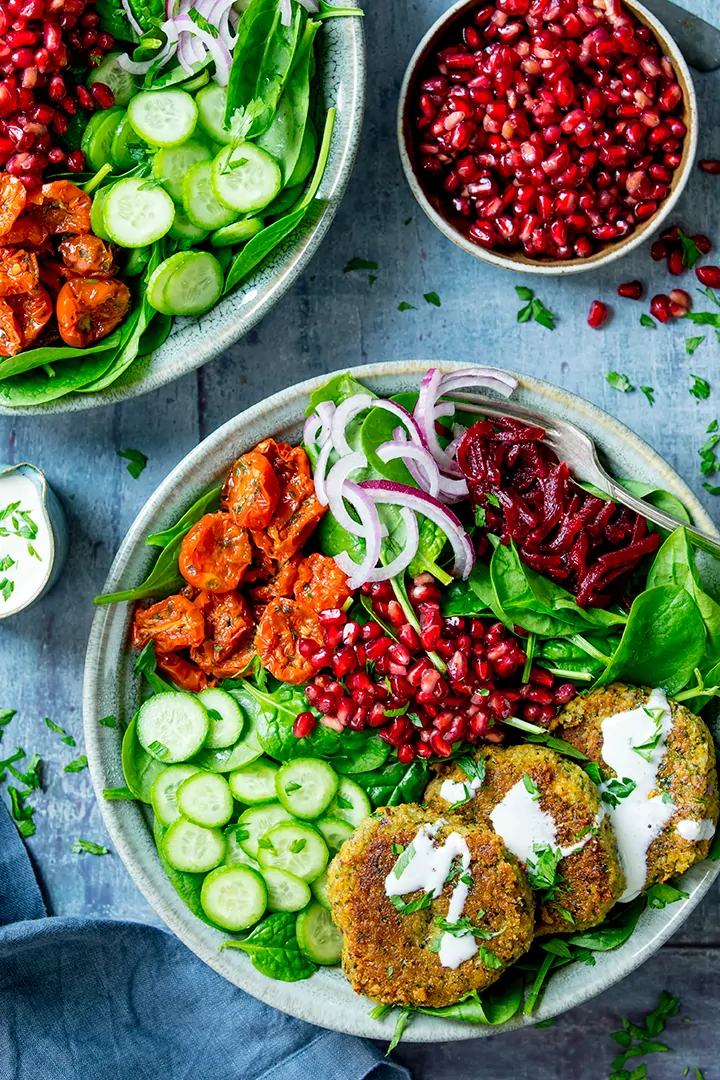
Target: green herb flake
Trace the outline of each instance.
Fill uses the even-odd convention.
[[[641,392],[645,395],[651,407],[654,406],[654,398],[655,392],[653,388],[649,386],[641,385],[640,388]]]
[[[187,13],[200,29],[211,35],[214,39],[219,37],[219,31],[217,27],[213,25],[193,6],[189,9]]]
[[[398,312],[403,312],[409,310],[417,310],[415,306],[405,301],[401,301],[397,308]]]
[[[157,740],[155,740],[148,745],[148,750],[152,755],[161,760],[167,756],[169,748]]]
[[[648,904],[651,909],[660,910],[664,909],[667,905],[689,898],[689,893],[683,891],[666,882],[652,885],[647,892]]]
[[[391,846],[392,853],[398,855],[402,854],[404,850],[403,844],[397,843],[393,843]]]
[[[499,508],[500,506],[500,502],[498,496],[494,493],[486,493],[485,497],[488,503],[494,507]]]
[[[636,789],[636,783],[630,778],[625,777],[621,780],[616,778],[607,781],[602,792],[602,799],[612,807],[617,807],[622,799],[626,798]]]
[[[297,854],[305,848],[307,843],[306,839],[299,838],[293,841],[292,841],[289,847],[290,853]]]
[[[109,728],[117,728],[117,723],[116,719],[114,715],[110,714],[110,715],[104,717],[99,720],[99,725]]]
[[[540,846],[534,845],[534,860],[528,858],[527,871],[531,887],[539,892],[542,904],[554,900],[556,892],[563,886],[563,877],[556,872],[563,855],[561,849],[548,846]]]
[[[378,263],[374,261],[360,258],[351,258],[344,267],[343,273],[353,272],[359,270],[375,270],[379,269]]]
[[[682,230],[678,228],[678,235],[682,248],[682,265],[690,269],[693,268],[698,259],[701,257],[701,252],[694,240],[684,234]]]
[[[80,755],[63,768],[65,773],[72,773],[80,772],[88,767],[88,760],[86,755]]]
[[[353,808],[352,802],[343,796],[339,795],[336,798],[337,806],[343,809],[349,810]]]
[[[13,786],[9,786],[7,790],[10,797],[11,805],[11,814],[17,825],[18,829],[22,836],[27,837],[32,836],[36,830],[33,818],[34,808],[25,804],[29,793],[28,791],[22,792]]]
[[[393,852],[396,846],[400,847],[400,856],[395,864],[393,868],[393,873],[396,879],[399,879],[415,855],[414,843],[410,843],[407,848],[403,850],[401,845],[393,845]]]
[[[524,774],[523,779],[523,784],[526,790],[531,796],[533,801],[538,801],[541,797],[541,793],[536,783],[528,774]]]
[[[114,788],[103,789],[103,797],[108,801],[137,801],[136,797],[130,789],[126,786],[121,786]]]
[[[15,563],[11,556],[7,556],[0,560],[0,572],[8,571]]]
[[[692,385],[689,389],[689,393],[699,401],[701,400],[705,400],[709,397],[711,388],[709,383],[706,380],[695,374],[690,373],[690,377],[694,380]]]
[[[134,479],[138,478],[146,467],[148,460],[147,456],[140,451],[135,449],[127,449],[120,451],[116,451],[118,456],[128,461],[127,470]]]
[[[423,893],[415,899],[410,901],[405,901],[402,896],[392,896],[389,898],[391,903],[396,910],[402,914],[409,914],[425,908],[429,907],[433,896],[433,892],[429,891]]]
[[[552,331],[555,327],[555,317],[551,311],[546,307],[542,303],[536,296],[531,302],[531,311],[535,322]]]
[[[108,848],[90,841],[83,839],[78,839],[72,846],[71,851],[76,854],[85,853],[99,856],[111,853]]]
[[[441,307],[441,303],[439,295],[435,292],[423,293],[425,301],[429,304],[437,307]]]
[[[639,321],[642,326],[648,328],[656,329],[657,325],[654,319],[649,315],[644,313],[640,317]]]
[[[686,339],[685,344],[685,348],[687,355],[693,355],[700,345],[704,342],[705,338],[704,336],[697,336]]]
[[[634,388],[627,375],[613,371],[606,373],[605,378],[609,385],[616,390],[625,393],[631,392]]]
[[[521,301],[528,302],[532,300],[533,296],[533,291],[529,288],[525,286],[515,286],[515,290],[518,297]]]
[[[482,528],[486,526],[486,508],[475,504],[474,513],[475,523],[477,527]]]
[[[296,791],[301,790],[302,786],[301,784],[295,782],[291,782],[285,786],[285,790],[286,794],[290,794]]]

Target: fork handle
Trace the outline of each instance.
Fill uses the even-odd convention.
[[[606,474],[603,477],[605,488],[613,500],[626,506],[670,533],[680,526],[685,529],[692,544],[720,559],[720,541],[709,534],[655,507],[648,502],[633,495]]]

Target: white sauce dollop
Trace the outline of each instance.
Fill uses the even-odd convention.
[[[465,840],[458,832],[452,832],[441,846],[434,846],[433,838],[439,826],[445,823],[440,818],[435,826],[429,825],[421,826],[412,842],[413,854],[398,876],[394,869],[385,878],[385,891],[387,896],[401,896],[419,890],[431,893],[434,899],[441,894],[455,859],[460,858],[462,877],[470,867],[470,852]],[[477,940],[470,933],[459,935],[444,932],[441,937],[439,952],[441,966],[454,969],[478,952]],[[469,891],[468,885],[458,879],[452,893],[446,918],[449,923],[457,923],[462,915]]]
[[[16,471],[0,478],[0,528],[10,535],[0,535],[0,603],[0,612],[6,614],[24,607],[37,593],[48,571],[51,549],[50,536],[42,506],[40,493],[31,479],[20,472]],[[18,504],[14,510],[6,511],[12,504]]]
[[[440,789],[440,797],[452,805],[466,802],[468,798],[473,798],[475,793],[482,785],[482,781],[476,777],[471,781],[460,782],[449,779],[444,780]]]
[[[704,819],[700,821],[685,819],[677,823],[676,828],[677,833],[683,838],[691,842],[697,842],[712,839],[715,833],[716,827],[712,819]]]
[[[648,703],[607,718],[602,722],[602,758],[615,772],[620,780],[628,778],[635,782],[635,789],[608,811],[617,838],[619,855],[626,880],[626,888],[618,901],[628,902],[640,894],[644,886],[647,874],[647,851],[650,845],[661,833],[673,814],[674,804],[650,793],[657,788],[657,772],[666,753],[666,743],[674,725],[666,696],[662,690],[653,689]],[[643,756],[634,749],[653,740],[657,730],[655,719],[646,710],[657,710],[661,733],[657,745]],[[601,793],[611,785],[610,781],[599,786]]]
[[[500,836],[508,849],[522,862],[535,862],[538,851],[544,848],[560,849],[563,858],[582,849],[592,836],[591,828],[575,843],[564,847],[557,844],[557,825],[552,815],[541,809],[539,800],[533,797],[522,780],[514,785],[494,808],[489,815],[496,833]],[[605,812],[601,806],[593,828],[598,826]]]

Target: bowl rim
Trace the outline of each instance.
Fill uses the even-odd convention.
[[[358,1011],[348,1008],[348,1001],[335,1000],[336,979],[325,979],[316,993],[294,990],[295,984],[277,983],[258,974],[245,956],[242,969],[229,961],[229,951],[218,952],[216,937],[205,939],[209,928],[194,917],[160,875],[164,875],[155,851],[150,871],[138,856],[143,843],[151,843],[145,818],[136,803],[103,800],[102,789],[117,781],[119,756],[109,765],[109,739],[117,740],[117,733],[101,726],[102,660],[111,653],[105,647],[115,607],[99,607],[91,628],[87,649],[83,693],[84,728],[91,776],[103,818],[117,851],[140,891],[173,932],[200,958],[235,985],[268,1004],[307,1022],[369,1038],[387,1038],[390,1028],[367,1017],[366,1000],[357,996]],[[407,1042],[457,1041],[520,1029],[583,1003],[626,976],[655,952],[680,926],[709,889],[720,871],[720,863],[702,862],[689,871],[694,880],[686,883],[691,895],[661,912],[647,912],[650,934],[632,953],[598,954],[593,985],[563,988],[564,998],[554,1007],[542,1005],[531,1018],[516,1017],[500,1029],[490,1027],[468,1028],[467,1024],[420,1016],[408,1031]],[[258,423],[270,430],[285,412],[328,381],[328,372],[280,391],[233,417],[191,450],[150,496],[126,534],[111,567],[103,591],[118,588],[134,550],[143,547],[150,520],[167,505],[174,492],[188,485],[195,470],[232,438],[241,441],[243,429]],[[510,372],[522,386],[558,410],[571,409],[577,417],[600,424],[610,437],[628,446],[687,506],[699,526],[718,536],[720,532],[694,493],[662,457],[629,428],[597,406],[554,385],[519,372]],[[466,369],[469,364],[436,360],[414,360],[379,363],[347,369],[358,379],[420,376],[432,365],[447,371]]]
[[[330,155],[316,199],[317,209],[300,228],[279,269],[259,300],[250,299],[245,309],[221,330],[214,332],[210,323],[208,334],[189,351],[177,349],[181,359],[165,364],[155,373],[150,385],[146,385],[147,376],[143,375],[136,381],[125,382],[125,372],[118,384],[98,393],[72,393],[45,404],[15,408],[0,405],[0,415],[46,415],[87,410],[115,404],[158,390],[208,363],[247,335],[287,292],[306,268],[320,246],[336,215],[352,174],[362,132],[365,107],[367,75],[367,54],[363,16],[347,16],[330,20],[340,31],[345,31],[338,45],[347,55],[349,66],[348,79],[338,87],[336,100],[326,105],[338,109]],[[169,341],[178,340],[183,328],[169,336]],[[347,117],[344,125],[339,122],[344,113]],[[263,260],[253,273],[262,270]],[[343,142],[337,141],[343,129]]]
[[[465,9],[480,6],[480,0],[457,0],[427,30],[412,55],[402,80],[396,117],[396,131],[400,158],[405,177],[418,204],[429,219],[448,239],[473,256],[496,266],[516,272],[547,276],[566,276],[599,269],[615,261],[636,248],[654,233],[670,215],[687,186],[697,154],[699,122],[696,93],[689,68],[676,42],[662,22],[638,0],[622,0],[626,7],[650,28],[663,47],[667,46],[667,52],[685,84],[687,132],[683,146],[683,159],[675,175],[671,192],[655,213],[627,236],[610,244],[585,260],[574,259],[561,262],[548,262],[504,255],[473,243],[436,210],[428,198],[417,175],[407,144],[405,132],[409,91],[417,69],[433,40]]]

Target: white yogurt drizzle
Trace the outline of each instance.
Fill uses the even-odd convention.
[[[483,781],[476,777],[470,781],[460,782],[449,779],[444,780],[440,789],[440,797],[452,805],[465,802],[474,797],[475,793],[482,785]]]
[[[564,847],[557,844],[557,825],[552,815],[541,809],[539,800],[533,797],[522,779],[516,783],[497,804],[489,815],[496,833],[500,836],[508,849],[522,862],[535,862],[538,851],[544,848],[559,849],[563,858],[582,849],[592,835],[592,828],[575,843]],[[604,815],[601,808],[595,823],[596,827]]]
[[[387,896],[400,896],[420,890],[431,893],[434,899],[440,896],[455,859],[459,858],[461,866],[460,878],[465,876],[470,864],[470,852],[465,840],[458,832],[452,832],[440,846],[434,846],[433,839],[439,827],[446,823],[440,818],[436,824],[421,826],[412,842],[413,853],[398,876],[394,869],[385,878],[385,891]],[[441,937],[439,952],[440,963],[444,967],[455,969],[463,962],[476,954],[478,950],[477,942],[471,933],[459,935],[444,932]],[[457,923],[463,913],[469,890],[469,885],[458,879],[452,893],[446,918],[449,923]]]
[[[716,828],[715,822],[711,819],[703,819],[699,821],[685,819],[680,821],[676,825],[676,831],[682,838],[691,842],[696,842],[708,840],[713,838]]]
[[[620,859],[626,878],[626,887],[619,902],[628,902],[638,896],[644,887],[647,874],[647,852],[651,843],[661,834],[674,812],[674,804],[650,793],[657,790],[657,774],[666,752],[667,739],[672,730],[673,722],[666,695],[662,690],[653,689],[649,701],[645,704],[607,718],[602,722],[602,759],[621,779],[630,778],[636,785],[633,791],[608,810],[617,839]],[[655,747],[641,755],[635,748],[652,741],[657,732],[656,721],[650,713],[656,710],[660,724],[660,737]],[[612,780],[600,785],[601,793],[609,788]]]
[[[47,573],[50,556],[50,536],[37,487],[30,478],[17,471],[0,478],[0,527],[4,531],[0,538],[0,608],[3,614],[20,609],[34,597]]]

